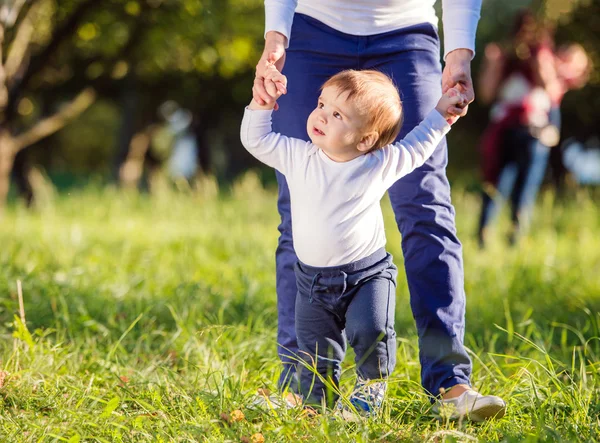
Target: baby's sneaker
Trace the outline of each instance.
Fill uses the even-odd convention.
[[[352,407],[351,407],[340,398],[337,403],[337,410],[346,421],[358,421],[362,417],[374,417],[380,411],[387,388],[387,381],[376,381],[368,380],[358,377],[353,391],[348,399]]]

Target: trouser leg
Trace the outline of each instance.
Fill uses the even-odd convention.
[[[424,165],[396,182],[389,190],[389,196],[402,237],[402,245],[413,314],[416,321],[419,339],[422,384],[428,392],[437,395],[441,387],[447,388],[458,383],[468,384],[471,372],[471,363],[463,344],[465,321],[465,300],[463,274],[462,246],[456,235],[455,214],[450,197],[450,188],[445,172],[447,161],[447,147],[444,139]],[[400,88],[405,118],[400,138],[417,125],[435,106],[441,94],[441,73],[439,41],[433,26],[423,25],[399,33],[371,38],[366,53],[370,58],[360,67],[380,69],[391,76]]]
[[[375,413],[380,409],[387,390],[387,379],[393,371],[396,361],[396,335],[394,327],[396,285],[397,269],[393,266],[378,278],[372,279],[361,285],[349,305],[346,314],[346,332],[350,346],[354,349],[357,375],[357,380],[353,391],[349,400],[356,409],[370,414]]]
[[[298,365],[299,392],[303,395],[308,404],[319,405],[325,400],[326,405],[332,407],[338,397],[337,391],[341,374],[341,364],[344,358],[346,350],[346,341],[343,324],[343,320],[320,304],[314,301],[310,294],[300,290],[296,298],[296,329],[298,337],[299,355],[302,360]]]
[[[378,278],[372,279],[361,285],[350,303],[346,312],[346,334],[350,345],[354,350],[357,371],[357,375],[363,379],[387,378],[394,369],[396,361],[396,334],[394,328],[396,284],[390,272],[389,278]]]

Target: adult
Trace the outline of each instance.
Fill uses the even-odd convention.
[[[253,96],[261,104],[271,101],[262,84],[266,66],[272,63],[288,77],[288,93],[278,100],[279,110],[273,114],[273,130],[289,136],[308,139],[305,123],[317,100],[320,88],[327,78],[344,69],[378,69],[393,78],[400,90],[406,116],[399,139],[416,126],[435,105],[441,94],[451,87],[457,87],[471,103],[474,97],[470,66],[474,53],[475,34],[482,0],[443,0],[443,18],[445,37],[445,67],[442,73],[434,0],[382,0],[377,2],[333,0],[325,2],[318,0],[265,0],[265,48],[256,68]],[[427,392],[435,396],[442,392],[443,402],[455,403],[457,417],[492,404],[490,415],[503,415],[505,404],[499,397],[479,395],[470,388],[471,363],[463,344],[465,317],[465,304],[462,247],[456,235],[454,210],[450,200],[450,187],[445,174],[447,147],[444,140],[425,165],[397,182],[388,192],[400,231],[413,313],[418,329],[422,383]],[[279,245],[276,254],[279,354],[284,366],[279,387],[294,386],[297,345],[294,322],[296,283],[293,267],[297,260],[293,247],[289,192],[284,176],[277,173],[279,188],[278,207],[281,217]]]

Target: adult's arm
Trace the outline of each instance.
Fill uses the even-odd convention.
[[[273,63],[281,73],[285,62],[285,49],[288,47],[294,13],[297,4],[297,0],[265,0],[264,4],[265,8],[265,47],[256,67],[256,73],[253,88],[253,98],[260,105],[266,105],[271,104],[275,101],[267,92],[264,87],[264,79],[267,67]],[[278,106],[275,102],[275,110]]]
[[[265,16],[265,40],[267,36],[268,31],[275,31],[283,35],[286,39],[285,48],[288,48],[293,18],[293,17],[297,4],[297,0],[264,0]]]
[[[442,92],[444,93],[449,89],[455,86],[466,98],[468,104],[474,100],[474,91],[471,73],[471,61],[475,53],[475,38],[477,26],[479,20],[482,0],[442,0],[442,16],[444,31],[444,55],[445,65],[442,77]],[[461,116],[466,115],[468,106],[465,106]]]
[[[475,53],[475,40],[476,32],[481,10],[482,0],[442,0],[442,17],[444,33],[444,59],[447,59],[448,54],[457,49],[467,49],[472,52],[471,59]]]

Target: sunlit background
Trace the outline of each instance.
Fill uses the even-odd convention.
[[[24,2],[18,16],[5,9],[3,51],[5,63],[0,79],[0,98],[3,164],[0,172],[4,177],[16,152],[10,198],[19,195],[28,199],[41,178],[61,190],[93,180],[143,187],[146,177],[156,171],[177,177],[176,165],[172,165],[176,140],[185,135],[198,169],[192,172],[214,175],[222,183],[227,183],[239,174],[258,165],[240,146],[237,130],[243,107],[249,100],[254,67],[262,50],[264,14],[262,1],[258,0],[37,0]],[[586,88],[568,93],[563,103],[563,140],[573,136],[585,141],[596,135],[600,105],[600,4],[591,0],[532,1],[529,6],[555,30],[556,43],[577,42],[584,46],[595,64]],[[475,102],[468,116],[451,133],[449,176],[453,181],[464,179],[475,186],[478,180],[478,140],[488,119],[488,108]],[[516,12],[528,4],[522,0],[484,0],[477,36],[478,52],[473,63],[474,79],[478,73],[485,44],[492,41],[507,42]],[[266,171],[264,180],[272,180],[272,174]]]
[[[275,253],[279,220],[274,172],[255,161],[239,143],[239,127],[244,107],[250,100],[255,65],[263,49],[263,0],[3,0],[0,9],[0,442],[122,442],[420,441],[600,441],[600,234],[600,0],[484,0],[472,75],[478,90],[486,45],[492,42],[518,54],[509,37],[518,11],[527,6],[555,37],[555,45],[580,43],[594,64],[585,87],[567,92],[562,103],[561,141],[553,148],[530,231],[516,242],[507,216],[498,222],[485,250],[476,237],[482,194],[480,140],[489,122],[490,108],[479,99],[449,133],[449,174],[458,234],[463,246],[467,300],[465,344],[474,363],[472,382],[481,392],[499,395],[508,402],[505,418],[481,425],[434,420],[429,399],[420,387],[419,340],[412,315],[405,272],[399,272],[396,309],[398,357],[381,418],[348,424],[329,413],[310,418],[300,408],[266,411],[252,407],[259,388],[276,391],[280,367],[276,351]],[[400,237],[389,203],[383,202],[388,248],[400,270],[404,269]],[[354,363],[349,352],[341,382],[342,394],[348,395],[354,384]]]

